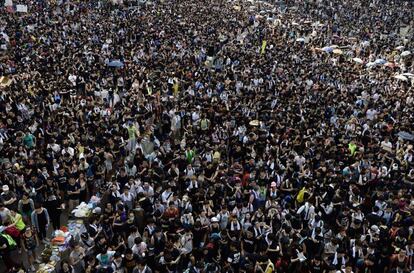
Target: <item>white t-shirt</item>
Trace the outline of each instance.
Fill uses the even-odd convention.
[[[374,120],[376,115],[377,115],[378,112],[374,109],[369,109],[366,111],[366,115],[367,119],[372,120]]]

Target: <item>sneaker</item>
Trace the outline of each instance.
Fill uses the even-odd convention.
[[[34,266],[32,264],[30,267],[30,270],[34,272],[36,270]]]
[[[33,262],[38,264],[42,263],[39,259],[37,259]]]
[[[42,242],[43,244],[47,244],[49,242],[45,239],[43,239]]]

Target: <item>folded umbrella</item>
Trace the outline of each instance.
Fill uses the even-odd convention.
[[[124,63],[119,60],[115,60],[108,62],[108,64],[107,65],[111,67],[117,67],[117,68],[125,66],[124,65]]]

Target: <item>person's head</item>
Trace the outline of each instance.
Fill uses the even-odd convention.
[[[365,260],[365,264],[369,267],[372,267],[374,265],[375,261],[375,256],[373,254],[369,254]]]
[[[62,267],[63,272],[70,272],[70,267],[71,269],[69,262],[66,260],[62,260],[61,265],[61,269]]]
[[[107,239],[103,236],[101,236],[100,238],[99,236],[98,243],[102,245],[105,244],[106,240]]]
[[[80,243],[79,242],[75,242],[73,246],[74,250],[76,251],[80,251],[81,247]]]
[[[35,206],[35,210],[37,213],[41,213],[42,211],[42,207],[43,209],[42,204],[43,203],[36,203]]]
[[[73,186],[74,184],[75,186],[76,181],[74,177],[73,176],[69,178],[69,184]]]
[[[117,252],[114,254],[114,258],[115,262],[120,263],[122,262],[122,257],[121,253]]]
[[[107,255],[108,249],[107,247],[103,247],[101,250],[100,255],[101,253],[101,256]]]
[[[125,255],[126,259],[130,260],[131,259],[133,258],[133,253],[132,249],[128,248],[127,248],[125,252]]]
[[[406,250],[402,249],[401,248],[398,254],[400,257],[405,257],[406,255]]]
[[[142,238],[140,237],[136,237],[134,240],[134,244],[137,245],[141,244],[142,242]]]
[[[93,265],[91,266],[95,265],[96,261],[95,256],[92,255],[88,257],[87,260],[88,265]]]
[[[139,261],[137,267],[138,265],[138,269],[140,270],[144,270],[145,266],[146,268],[146,263],[143,259]]]
[[[3,193],[8,193],[9,191],[9,186],[7,185],[3,185],[2,188]]]
[[[31,226],[26,226],[24,230],[24,234],[28,236],[32,234],[32,230]]]

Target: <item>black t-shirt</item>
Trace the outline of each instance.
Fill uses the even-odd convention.
[[[16,197],[14,193],[11,191],[6,192],[8,193],[1,193],[0,198],[3,202],[6,201],[12,200],[11,199]]]
[[[324,267],[322,262],[321,261],[318,265],[313,262],[312,262],[309,267],[311,273],[322,273],[324,271]]]
[[[62,175],[58,174],[60,175],[55,176],[55,181],[56,181],[58,185],[60,190],[65,190],[67,185],[68,177],[66,173],[65,173]]]
[[[68,184],[67,187],[67,192],[72,191],[70,192],[74,192],[80,189],[82,187],[78,184],[80,183],[77,183],[77,182],[73,185]],[[80,195],[81,194],[71,194],[69,195],[68,193],[68,198],[72,200],[78,200]]]
[[[243,238],[243,247],[245,252],[250,253],[254,253],[254,249],[255,243],[254,238],[248,239],[250,238]]]
[[[135,267],[137,263],[136,262],[138,259],[138,255],[134,254],[133,253],[132,259],[128,259],[126,256],[123,260],[123,264],[122,265],[126,268],[126,272],[128,273],[132,273],[134,268]]]
[[[241,255],[240,252],[231,252],[229,255],[227,260],[233,265],[238,265],[240,262]]]
[[[118,175],[117,178],[118,183],[121,185],[121,189],[122,188],[128,183],[128,179],[129,179],[128,175],[122,176],[123,175]]]

